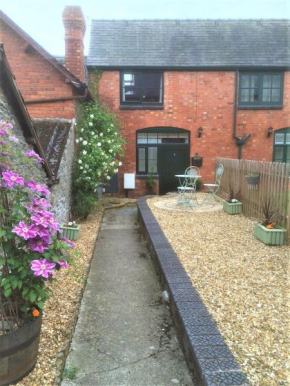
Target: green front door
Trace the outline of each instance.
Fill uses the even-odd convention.
[[[188,146],[165,146],[167,145],[159,147],[158,158],[159,186],[159,194],[162,195],[171,192],[176,191],[179,184],[179,179],[174,175],[178,174],[184,174],[185,170],[189,165],[189,151]]]

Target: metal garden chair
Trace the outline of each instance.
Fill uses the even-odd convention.
[[[187,168],[184,175],[184,180],[182,185],[177,187],[180,198],[180,202],[184,204],[190,204],[191,201],[196,201],[198,204],[195,193],[196,191],[196,182],[200,175],[199,174],[199,169],[196,167],[192,166]]]
[[[215,183],[207,183],[202,185],[207,188],[207,193],[203,201],[203,204],[212,202],[214,204],[219,202],[219,199],[216,193],[217,193],[220,187],[221,179],[224,172],[224,166],[221,164],[217,167],[216,172]]]

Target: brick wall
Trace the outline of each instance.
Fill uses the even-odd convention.
[[[122,174],[126,172],[131,173],[136,172],[136,130],[158,126],[182,128],[191,131],[190,157],[194,156],[196,152],[203,157],[203,165],[200,169],[203,182],[208,182],[214,179],[214,160],[216,156],[238,158],[238,149],[233,138],[233,118],[235,83],[235,72],[164,72],[164,110],[119,110],[120,100],[119,71],[104,71],[100,84],[100,90],[101,100],[107,104],[112,112],[116,114],[122,123],[121,129],[124,136],[127,140],[126,154],[120,174],[120,187],[124,186]],[[289,97],[290,85],[290,72],[286,72],[284,80],[284,110],[239,110],[237,117],[237,136],[244,136],[249,133],[253,134],[246,143],[243,149],[243,158],[272,161],[273,135],[267,138],[267,128],[272,125],[275,130],[289,125],[290,101]],[[136,191],[130,193],[135,196],[146,193],[145,184],[146,180],[136,179]],[[197,130],[200,125],[204,129],[201,137],[197,138]]]
[[[12,29],[2,21],[0,21],[0,42],[3,42],[6,54],[17,84],[25,100],[35,99],[67,97],[72,96],[72,86],[66,83],[62,74],[43,57],[31,47],[27,47],[27,42]],[[32,118],[66,118],[70,119],[75,117],[75,106],[74,101],[66,101],[64,102],[37,104],[28,104],[27,107]]]

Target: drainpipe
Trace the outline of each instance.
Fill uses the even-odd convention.
[[[233,124],[233,137],[235,140],[238,147],[238,159],[242,159],[242,149],[244,145],[248,139],[251,135],[249,132],[246,136],[242,137],[237,137],[236,134],[237,115],[238,103],[238,85],[239,73],[238,68],[235,72],[235,86],[234,105]]]

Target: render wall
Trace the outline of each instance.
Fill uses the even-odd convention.
[[[65,79],[61,73],[41,55],[28,45],[26,41],[17,34],[8,26],[2,21],[0,21],[0,40],[4,45],[5,52],[15,78],[17,84],[22,94],[25,101],[33,99],[68,97],[72,96],[72,88],[70,84],[65,83]],[[27,108],[32,118],[62,118],[71,119],[75,117],[75,108],[74,101],[67,101],[63,102],[38,104],[27,104]]]
[[[105,102],[122,123],[121,130],[127,141],[126,154],[120,174],[119,186],[123,187],[123,172],[136,173],[136,131],[140,129],[159,126],[170,127],[178,127],[191,132],[190,158],[197,153],[203,157],[203,165],[200,169],[203,182],[212,182],[214,178],[214,158],[218,157],[238,158],[238,148],[233,137],[235,78],[235,73],[229,71],[187,72],[164,72],[164,108],[160,110],[120,110],[120,94],[119,71],[104,71],[100,83],[99,91],[102,102]],[[252,135],[243,148],[243,158],[265,161],[272,161],[273,143],[273,135],[267,138],[267,127],[272,126],[275,130],[290,126],[290,72],[286,72],[284,79],[283,110],[238,110],[237,119],[237,136],[244,136],[251,132]],[[139,196],[146,193],[146,180],[136,178],[136,188],[132,195]],[[204,129],[201,138],[197,138],[197,130],[200,126]]]

